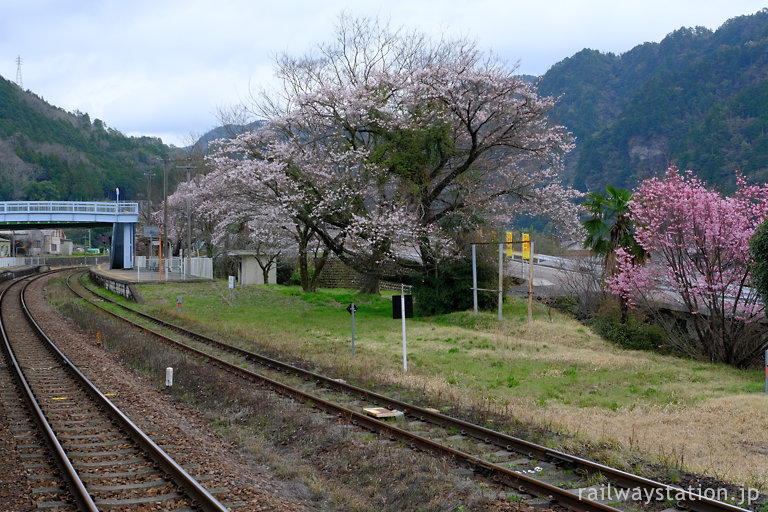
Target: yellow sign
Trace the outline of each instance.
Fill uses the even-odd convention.
[[[506,254],[509,259],[513,256],[512,237],[512,233],[510,232],[506,232],[506,237],[507,245]]]
[[[530,259],[530,251],[529,234],[524,234],[522,235],[523,243],[523,259]]]

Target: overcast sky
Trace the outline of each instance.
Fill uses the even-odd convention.
[[[267,85],[273,74],[274,57],[279,53],[303,54],[319,42],[329,41],[341,11],[388,20],[392,25],[413,28],[437,37],[444,34],[474,38],[481,49],[492,51],[525,74],[541,75],[557,62],[585,48],[620,54],[643,42],[658,42],[678,27],[703,26],[714,30],[731,17],[755,13],[766,5],[752,0],[647,0],[643,2],[619,0],[389,0],[378,2],[339,0],[262,0],[0,0],[0,75],[14,82],[17,74],[16,56],[21,56],[23,86],[55,105],[69,111],[79,110],[128,135],[160,136],[165,143],[184,146],[218,124],[218,110],[248,101],[249,91]]]

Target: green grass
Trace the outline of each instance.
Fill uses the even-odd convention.
[[[503,321],[498,322],[496,310],[475,316],[471,311],[407,320],[408,372],[403,373],[401,321],[392,319],[391,296],[362,296],[351,290],[325,290],[305,295],[299,288],[270,285],[235,288],[231,297],[225,281],[210,283],[171,283],[138,286],[147,311],[253,349],[288,359],[302,359],[322,372],[364,387],[373,387],[451,414],[458,408],[482,423],[489,414],[532,427],[528,432],[553,431],[568,434],[551,439],[551,446],[581,454],[610,465],[623,460],[629,468],[637,451],[655,464],[692,469],[768,490],[768,466],[762,450],[768,449],[768,435],[763,427],[768,418],[763,369],[742,370],[657,353],[623,349],[573,320],[536,304],[533,323],[527,323],[526,301],[511,298],[504,304]],[[355,358],[351,354],[351,321],[346,308],[351,301],[357,304]],[[183,312],[176,313],[176,296],[183,296]]]
[[[456,384],[495,399],[529,397],[541,406],[558,403],[581,408],[594,407],[610,410],[647,405],[687,404],[724,394],[759,392],[763,384],[755,371],[744,371],[652,354],[620,350],[602,341],[571,320],[555,315],[553,323],[549,323],[542,308],[535,313],[543,325],[552,325],[550,336],[558,334],[566,338],[570,348],[563,349],[558,340],[539,336],[533,342],[526,337],[528,329],[526,303],[521,300],[508,300],[504,307],[504,320],[500,325],[494,313],[461,312],[431,318],[406,320],[409,371]],[[402,366],[402,344],[401,321],[392,319],[392,302],[389,296],[362,296],[351,290],[325,290],[305,295],[298,287],[256,286],[236,288],[229,306],[229,291],[224,282],[187,284],[143,285],[138,288],[149,308],[170,315],[176,315],[176,296],[183,296],[183,310],[179,317],[188,323],[208,325],[222,332],[271,345],[277,340],[280,349],[330,367],[355,368],[351,356],[351,317],[345,308],[353,301],[356,305],[356,354],[367,371],[401,370]],[[690,393],[692,383],[702,388],[696,393]],[[606,353],[616,362],[603,361]],[[588,354],[601,351],[591,360]]]

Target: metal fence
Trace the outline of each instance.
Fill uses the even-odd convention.
[[[138,215],[138,203],[128,202],[59,202],[37,201],[15,201],[11,202],[0,202],[0,214],[5,213],[70,213],[125,214],[133,214]]]
[[[0,268],[46,265],[53,267],[70,266],[89,266],[107,262],[109,257],[101,255],[99,256],[65,257],[47,257],[43,256],[27,257],[8,257],[0,258]]]
[[[178,257],[162,258],[162,268],[161,263],[157,257],[136,256],[135,261],[135,265],[142,270],[158,272],[161,267],[164,274],[167,272],[208,279],[213,279],[213,260],[210,258],[197,257],[199,258],[182,258]]]

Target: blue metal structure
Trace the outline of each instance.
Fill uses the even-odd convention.
[[[98,227],[106,225],[113,225],[113,231],[110,255],[111,267],[127,269],[133,268],[135,226],[138,220],[138,203],[124,202],[59,202],[37,201],[21,201],[17,202],[0,202],[0,229],[36,229],[71,226],[86,227]]]

